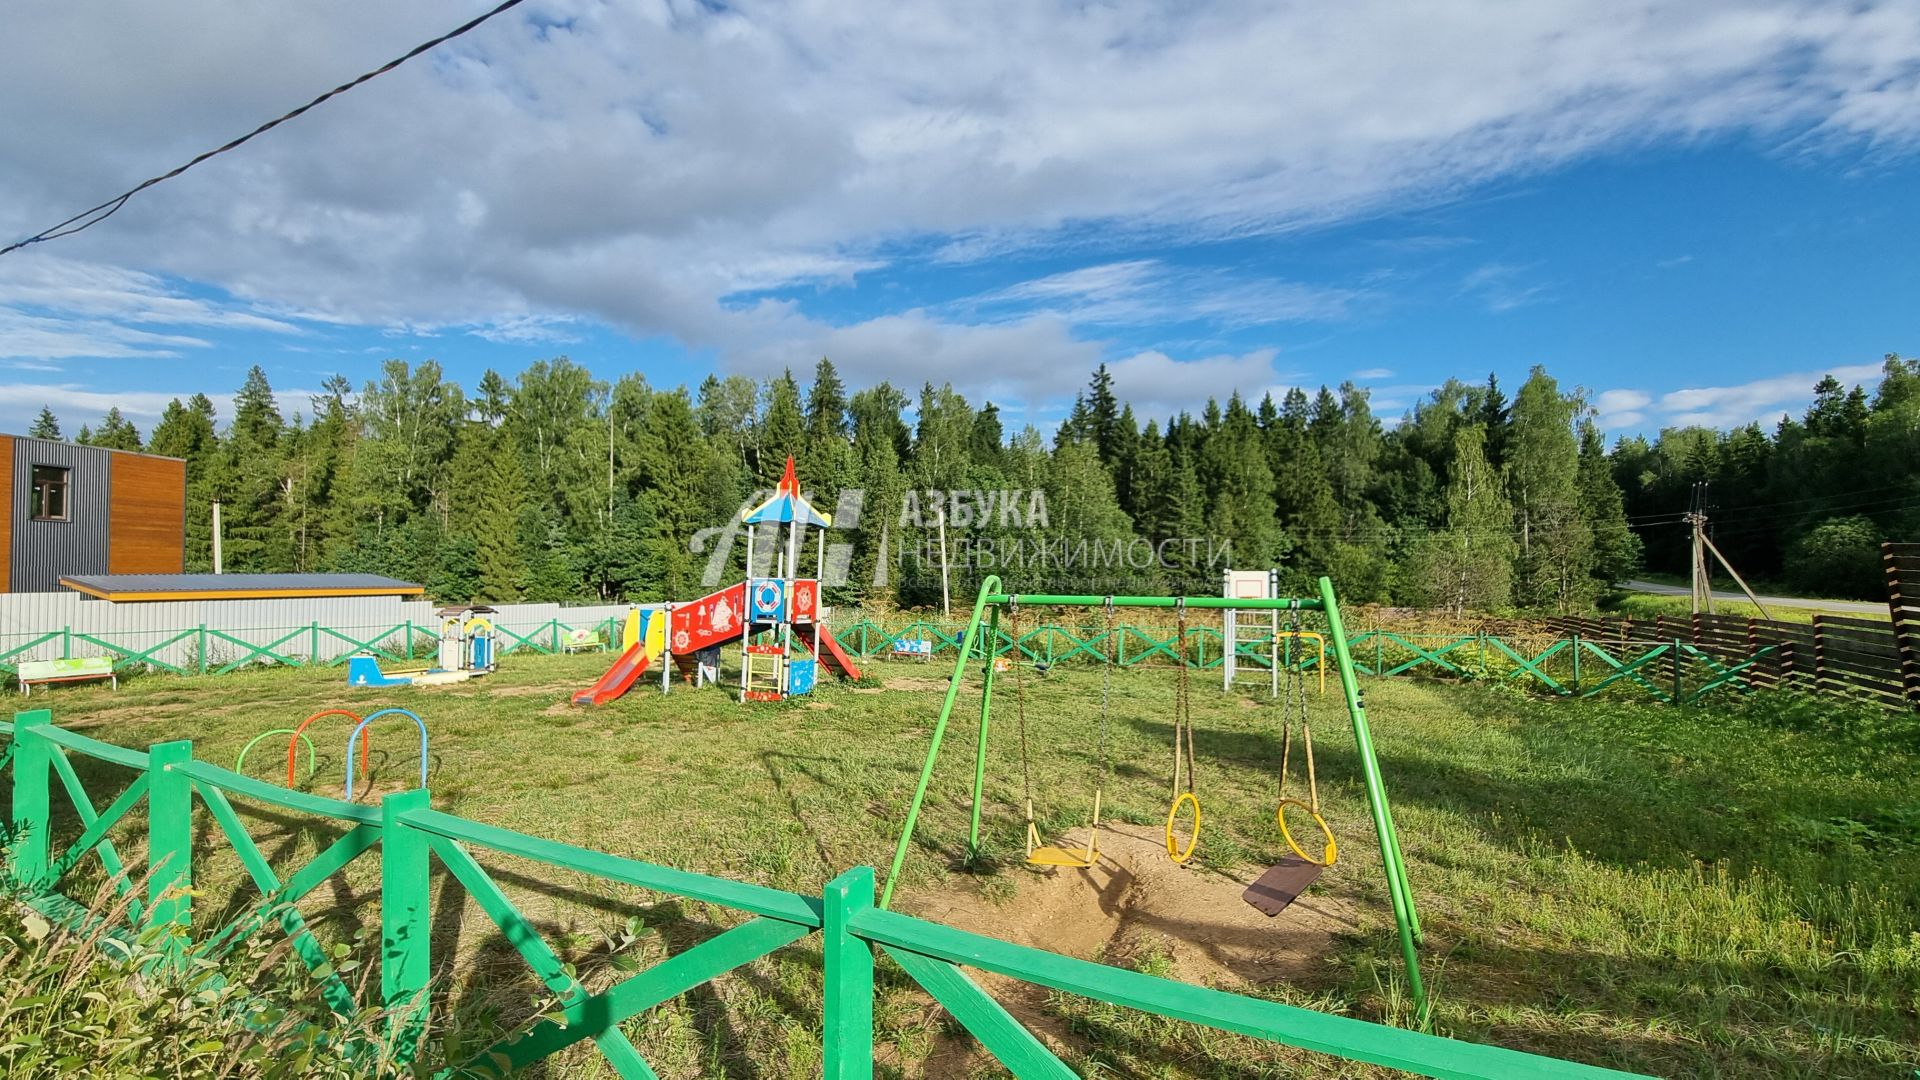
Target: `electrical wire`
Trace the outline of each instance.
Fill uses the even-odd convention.
[[[421,44],[383,65],[321,94],[312,100],[216,148],[202,153],[176,168],[145,180],[126,191],[34,235],[0,248],[0,256],[40,243],[78,233],[111,217],[142,191],[178,176],[202,162],[235,149],[256,137],[300,116],[327,101],[391,71],[419,55],[469,32],[526,0],[505,0],[492,9],[448,32]]]

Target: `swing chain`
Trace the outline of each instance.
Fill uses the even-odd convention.
[[[1023,797],[1030,817],[1032,802],[1031,768],[1024,691],[1024,674],[1017,655],[1012,660],[1015,689],[1017,724],[1019,735],[1023,780]],[[1007,605],[1011,632],[1017,654],[1018,644],[1021,639],[1019,617],[1019,597],[1011,596]]]
[[[1104,623],[1103,642],[1105,657],[1103,676],[1098,737],[1099,779],[1102,788],[1109,774],[1108,731],[1111,685],[1115,651],[1112,639],[1114,629],[1115,607],[1112,596],[1107,596],[1104,603]]]
[[[1284,799],[1289,763],[1291,736],[1296,717],[1301,728],[1309,789],[1308,806],[1312,812],[1318,813],[1317,781],[1311,745],[1309,706],[1305,686],[1304,658],[1298,663],[1284,662],[1283,720],[1284,726],[1280,787],[1280,796]],[[1290,608],[1285,634],[1290,645],[1303,640],[1300,635],[1298,608]],[[1290,648],[1286,654],[1291,661]]]
[[[1186,780],[1185,789],[1189,792],[1194,791],[1194,778],[1195,756],[1193,746],[1193,727],[1187,654],[1188,622],[1185,597],[1176,600],[1178,634],[1177,657],[1178,667],[1174,733],[1175,749],[1174,787],[1176,797],[1180,791],[1183,756]]]

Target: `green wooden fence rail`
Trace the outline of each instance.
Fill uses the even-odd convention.
[[[426,788],[389,795],[376,807],[284,789],[194,759],[192,743],[178,740],[135,752],[59,728],[39,709],[0,724],[0,764],[9,764],[16,835],[9,870],[43,912],[71,919],[75,905],[57,892],[63,878],[90,853],[124,889],[130,877],[108,834],[143,800],[147,803],[148,894],[130,917],[138,924],[173,926],[156,963],[206,958],[272,925],[289,937],[294,953],[321,974],[323,1000],[341,1014],[371,1003],[387,1010],[389,1049],[411,1062],[421,1053],[433,962],[429,884],[435,860],[464,888],[559,1003],[556,1012],[464,1061],[419,1062],[443,1078],[505,1075],[589,1039],[623,1078],[655,1076],[620,1023],[780,948],[820,934],[823,954],[822,1059],[829,1079],[860,1080],[874,1074],[875,949],[885,954],[1019,1078],[1076,1075],[967,973],[969,967],[1070,994],[1342,1058],[1446,1078],[1594,1078],[1632,1074],[1392,1027],[1199,987],[1025,947],[877,908],[871,867],[848,869],[814,897],[667,867],[502,829],[432,809]],[[598,992],[588,992],[482,865],[476,851],[511,856],[603,880],[701,901],[745,916],[737,925]],[[357,1003],[296,907],[303,898],[347,865],[371,853],[380,861],[380,1001]],[[261,894],[262,904],[225,927],[195,925],[192,901],[195,802],[207,809]],[[247,833],[234,799],[342,823],[348,831],[286,876],[275,870]],[[98,811],[70,763],[74,753],[133,773],[131,782],[104,811]],[[52,779],[57,776],[75,811],[82,833],[54,859]]]

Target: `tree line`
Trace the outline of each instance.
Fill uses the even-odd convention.
[[[535,362],[511,381],[489,369],[469,393],[432,363],[389,362],[360,389],[336,375],[303,411],[283,415],[264,371],[253,367],[224,418],[204,394],[172,402],[146,438],[116,408],[77,435],[83,444],[177,456],[188,461],[187,569],[211,569],[211,504],[221,503],[226,571],[369,571],[419,581],[444,601],[688,599],[745,571],[738,514],[775,483],[791,454],[804,490],[838,518],[828,536],[834,602],[920,607],[940,602],[942,563],[961,599],[989,572],[1017,591],[1214,593],[1224,568],[1278,568],[1293,591],[1328,573],[1347,599],[1465,610],[1575,611],[1591,607],[1610,583],[1646,568],[1685,572],[1689,542],[1679,515],[1703,480],[1719,544],[1744,571],[1831,592],[1878,595],[1876,542],[1909,527],[1920,447],[1920,366],[1890,355],[1876,393],[1824,379],[1804,418],[1726,431],[1690,427],[1619,439],[1610,450],[1586,400],[1537,367],[1510,399],[1493,376],[1478,385],[1449,379],[1390,426],[1371,413],[1367,391],[1350,383],[1247,402],[1238,395],[1166,418],[1138,416],[1100,366],[1051,440],[1030,427],[1008,432],[998,408],[929,382],[914,396],[888,383],[852,391],[824,358],[804,388],[790,371],[770,380],[709,376],[696,388],[656,389],[637,373],[606,382],[565,357]],[[30,435],[60,438],[59,420],[44,408]]]

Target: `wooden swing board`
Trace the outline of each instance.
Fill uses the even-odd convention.
[[[1097,854],[1091,856],[1085,851],[1069,851],[1055,847],[1041,847],[1033,850],[1027,856],[1027,864],[1040,866],[1078,868],[1083,869],[1092,867],[1097,861]]]
[[[1318,879],[1324,867],[1290,854],[1261,874],[1242,894],[1243,900],[1269,917],[1276,917],[1284,911]]]

